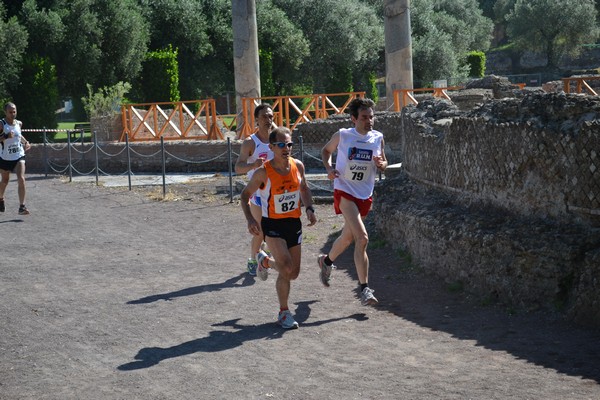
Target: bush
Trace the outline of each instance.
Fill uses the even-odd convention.
[[[468,53],[466,61],[469,68],[469,76],[475,78],[482,78],[485,74],[485,69],[486,57],[484,52],[478,51],[472,51]]]
[[[140,91],[143,93],[143,102],[176,102],[180,100],[179,83],[179,74],[177,56],[177,49],[173,50],[170,44],[165,50],[148,53],[146,59],[143,64],[143,68]]]
[[[87,84],[88,96],[81,99],[87,114],[89,119],[90,118],[109,116],[116,112],[120,112],[120,107],[124,99],[125,94],[131,89],[131,85],[126,82],[119,82],[113,86],[100,88],[95,94],[91,85]]]

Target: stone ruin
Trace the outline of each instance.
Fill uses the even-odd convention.
[[[410,253],[415,263],[425,271],[490,301],[498,301],[518,310],[548,309],[560,312],[578,323],[600,326],[600,99],[592,96],[519,90],[518,95],[499,99],[488,98],[472,107],[461,107],[446,100],[431,99],[403,109],[401,117],[401,169],[387,171],[385,180],[376,187],[374,217],[379,235]]]

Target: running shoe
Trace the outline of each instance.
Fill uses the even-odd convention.
[[[261,250],[257,254],[256,258],[257,262],[257,275],[261,281],[266,281],[268,277],[268,264],[265,264],[265,260],[269,257],[268,256],[265,252]]]
[[[280,311],[278,315],[278,319],[277,324],[281,326],[282,328],[287,329],[296,329],[300,326],[299,325],[294,319],[290,311],[288,310],[284,310],[286,311]]]
[[[372,305],[377,305],[378,301],[373,294],[374,291],[368,287],[365,287],[361,294],[361,302],[363,306]]]
[[[18,214],[21,215],[26,215],[30,214],[29,210],[24,206],[26,205],[21,205],[19,208]]]
[[[334,265],[327,266],[324,261],[326,257],[326,255],[319,255],[318,257],[319,273],[319,277],[322,283],[325,287],[330,287],[331,274],[333,266]]]
[[[248,258],[247,264],[247,268],[248,274],[252,276],[256,276],[257,272],[256,273],[258,264],[256,260],[251,258]]]
[[[0,212],[5,212],[5,204],[4,199],[1,199],[0,202]]]

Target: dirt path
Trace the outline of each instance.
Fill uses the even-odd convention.
[[[16,181],[7,190],[7,211],[0,215],[0,236],[4,244],[0,256],[0,399],[525,399],[600,399],[600,333],[564,324],[556,315],[537,313],[511,315],[504,308],[474,304],[465,293],[453,293],[443,284],[423,275],[379,238],[373,237],[371,284],[382,304],[375,309],[360,306],[350,251],[339,262],[331,289],[319,284],[315,260],[327,240],[339,231],[343,220],[333,215],[330,205],[318,205],[319,225],[305,229],[303,271],[293,284],[291,302],[301,329],[284,332],[274,324],[277,310],[273,275],[264,283],[247,276],[244,271],[249,239],[239,206],[206,187],[186,185],[163,202],[152,200],[148,194],[156,189],[130,191],[84,184],[69,184],[56,179],[28,176],[29,217],[16,214]]]

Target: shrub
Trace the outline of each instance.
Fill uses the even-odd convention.
[[[466,61],[469,68],[469,77],[480,78],[485,75],[485,69],[486,57],[484,52],[478,51],[472,51],[468,53]]]
[[[116,112],[120,112],[120,107],[124,99],[125,94],[131,89],[131,85],[127,82],[119,82],[113,86],[100,88],[95,94],[91,85],[87,84],[88,96],[81,99],[87,114],[89,119],[90,118],[109,116]]]

